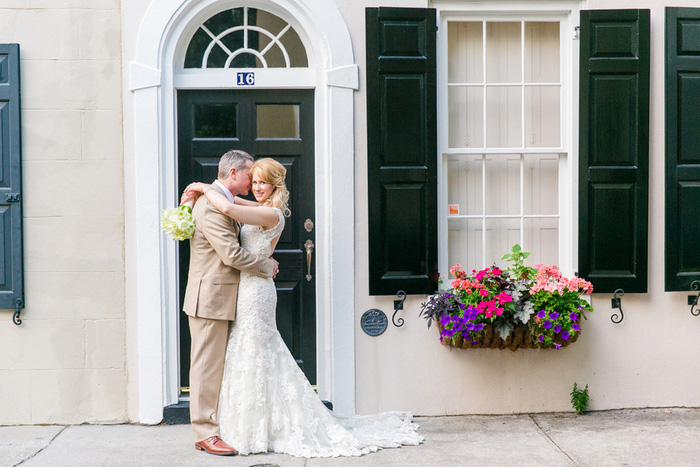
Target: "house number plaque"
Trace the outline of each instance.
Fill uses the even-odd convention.
[[[361,318],[361,328],[368,336],[379,336],[387,329],[388,321],[387,317],[384,312],[378,309],[370,309],[363,314]]]
[[[254,85],[255,83],[255,76],[254,72],[241,72],[237,73],[237,83],[235,83],[239,86],[246,86]]]

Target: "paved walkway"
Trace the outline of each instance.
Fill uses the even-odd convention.
[[[404,466],[412,467],[517,466],[700,466],[700,409],[676,409],[644,409],[597,412],[579,416],[571,414],[547,414],[496,416],[422,417],[416,419],[427,441],[420,446],[385,450],[359,458],[303,459],[274,454],[228,457],[217,457],[194,450],[189,425],[167,425],[151,426],[129,425],[28,426],[0,427],[0,467],[22,467],[201,466],[249,467],[257,465],[275,465],[281,467],[339,467]]]

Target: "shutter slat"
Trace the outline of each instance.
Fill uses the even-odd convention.
[[[395,295],[400,289],[410,294],[428,294],[437,290],[437,139],[436,116],[436,13],[434,9],[382,8],[366,8],[367,48],[367,128],[368,150],[369,240],[369,282],[371,295]]]
[[[579,229],[579,274],[593,283],[595,292],[614,292],[618,287],[629,293],[647,292],[648,181],[648,159],[650,10],[583,10],[581,15],[580,70],[580,110]]]
[[[0,237],[3,246],[0,250],[0,309],[16,309],[18,298],[24,305],[23,275],[21,191],[21,146],[19,44],[0,44]],[[19,200],[15,200],[15,194],[19,194]]]
[[[692,282],[700,279],[700,193],[700,88],[700,8],[675,8],[667,7],[666,12],[666,178],[665,241],[666,246],[665,265],[665,291],[690,291]]]

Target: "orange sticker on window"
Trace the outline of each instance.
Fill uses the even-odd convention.
[[[449,209],[449,215],[459,215],[460,204],[450,204],[448,205]]]

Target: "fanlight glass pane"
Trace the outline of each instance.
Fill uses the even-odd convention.
[[[257,106],[257,138],[300,138],[299,125],[299,105],[261,104]]]
[[[305,48],[296,31],[284,20],[266,11],[253,8],[244,7],[223,11],[213,16],[203,23],[193,36],[186,51],[184,68],[277,68],[308,67],[308,60]]]
[[[236,104],[194,104],[194,138],[237,138],[237,125]]]

